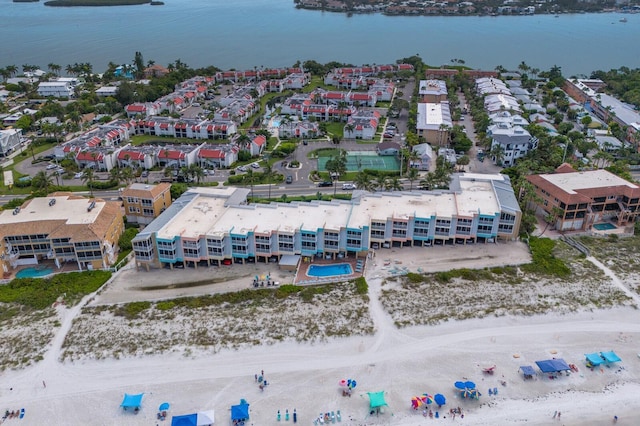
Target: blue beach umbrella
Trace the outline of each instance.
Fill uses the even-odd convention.
[[[464,383],[465,388],[470,389],[474,389],[476,388],[476,384],[474,382],[468,381]]]
[[[434,397],[434,402],[440,406],[447,404],[446,403],[446,399],[444,395],[440,394],[436,394]]]
[[[466,388],[465,383],[461,381],[456,381],[454,385],[457,389],[464,390]]]
[[[163,402],[159,407],[159,411],[164,411],[169,409],[170,408],[170,404],[167,402]]]

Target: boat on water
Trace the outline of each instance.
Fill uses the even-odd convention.
[[[627,18],[624,18],[624,17],[620,19],[619,22],[625,23],[628,22]]]

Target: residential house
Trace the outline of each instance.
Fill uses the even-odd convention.
[[[207,144],[202,146],[198,152],[198,160],[201,167],[205,169],[215,169],[230,168],[238,159],[239,146],[233,144]]]
[[[52,81],[48,82],[43,82],[39,83],[37,90],[39,96],[43,97],[66,98],[72,98],[74,94],[74,89],[69,82],[63,81]]]
[[[121,193],[126,217],[128,223],[136,223],[146,225],[150,223],[170,206],[172,201],[170,192],[171,184],[167,183],[161,183],[153,185],[138,183],[133,183],[125,188]]]
[[[5,157],[13,152],[16,148],[20,146],[21,140],[21,129],[6,129],[4,130],[0,130],[0,157]]]
[[[520,126],[512,126],[506,123],[500,123],[488,129],[487,136],[492,139],[491,146],[491,150],[494,150],[494,147],[499,146],[502,153],[502,158],[497,158],[493,155],[493,161],[506,167],[512,166],[518,158],[522,158],[530,151],[537,148],[538,139],[534,137],[526,130]]]
[[[153,77],[162,77],[168,74],[169,70],[161,65],[155,64],[144,69],[144,77],[148,79],[152,78]]]
[[[288,120],[281,122],[278,128],[279,138],[316,138],[320,133],[319,124],[316,122],[298,120],[297,116],[294,120]]]
[[[373,110],[358,110],[356,113],[349,117],[347,123],[344,127],[343,133],[345,138],[360,139],[366,139],[368,140],[373,139],[376,133],[380,118],[380,112]]]
[[[421,171],[426,171],[430,170],[431,163],[434,158],[433,148],[427,143],[421,143],[413,146],[412,151],[416,154],[417,158],[410,161],[410,167],[415,168]]]
[[[398,156],[401,150],[401,145],[395,142],[389,141],[384,141],[377,144],[376,150],[378,155],[385,156]]]
[[[267,142],[267,138],[263,135],[250,135],[251,141],[247,149],[253,158],[254,157],[261,155],[266,147]]]
[[[169,167],[177,169],[190,166],[198,163],[197,158],[198,151],[205,145],[204,143],[198,146],[196,145],[171,145],[167,144],[162,146],[157,155],[159,165],[163,167]]]
[[[127,145],[117,153],[117,162],[119,167],[131,167],[135,169],[143,169],[148,170],[152,168],[157,164],[158,154],[157,155],[158,149],[156,146],[135,146]]]

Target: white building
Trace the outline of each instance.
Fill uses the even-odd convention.
[[[443,101],[439,103],[418,103],[417,119],[416,126],[418,136],[424,137],[426,142],[435,145],[442,146],[448,144],[449,138],[449,133],[453,125],[450,109],[448,101]]]
[[[372,249],[382,248],[494,242],[498,239],[513,240],[518,236],[521,212],[508,177],[504,175],[462,174],[452,178],[451,191],[375,193],[358,192],[350,201],[257,204],[247,205],[245,200],[251,190],[244,188],[191,188],[134,238],[133,245],[137,266],[156,267],[191,262],[196,266],[201,262],[217,265],[224,261],[240,262],[261,260],[288,255],[297,255],[321,258],[363,257]]]
[[[4,157],[8,155],[16,149],[20,144],[20,137],[21,133],[20,129],[9,129],[5,130],[0,130],[0,156]]]
[[[37,91],[40,96],[44,97],[67,98],[71,98],[74,94],[74,90],[70,83],[66,81],[53,81],[49,82],[43,82],[39,83]]]
[[[491,149],[493,150],[495,146],[500,146],[502,153],[502,159],[494,157],[492,158],[495,163],[500,163],[506,167],[512,166],[518,158],[522,158],[530,151],[537,148],[538,140],[534,137],[526,130],[519,126],[512,126],[502,123],[488,129],[487,136],[492,137]]]

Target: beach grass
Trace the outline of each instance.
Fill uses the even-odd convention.
[[[224,348],[234,349],[265,344],[269,345],[285,341],[304,342],[316,344],[332,339],[354,335],[368,335],[374,332],[373,322],[369,314],[366,280],[360,279],[355,282],[307,287],[284,285],[274,289],[243,290],[237,292],[180,298],[158,302],[140,302],[84,308],[66,338],[62,358],[66,360],[116,358],[177,352],[189,357],[201,352],[215,353]]]

